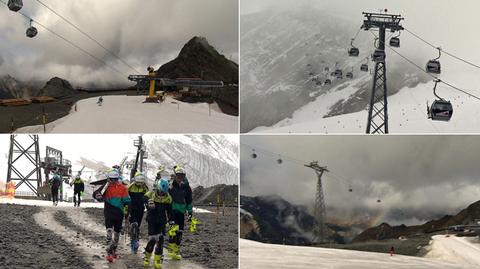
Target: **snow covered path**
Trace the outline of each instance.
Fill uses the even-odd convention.
[[[146,239],[141,239],[140,248],[137,254],[130,253],[128,242],[125,244],[125,237],[121,236],[119,242],[119,247],[118,251],[120,258],[110,265],[104,257],[106,245],[102,244],[105,240],[105,228],[80,208],[66,207],[54,207],[48,206],[42,208],[41,212],[34,215],[36,222],[43,227],[49,229],[60,236],[66,241],[76,246],[84,259],[94,264],[96,269],[105,268],[131,268],[132,264],[138,264],[138,267],[142,267],[141,264],[143,257],[142,251],[146,244]],[[184,268],[199,269],[204,268],[187,260],[175,261],[165,258],[164,264],[163,268],[170,269]],[[58,212],[65,212],[67,218],[64,222],[71,222],[75,227],[64,225],[66,224],[58,221],[55,216]],[[167,251],[165,248],[164,252],[166,255]]]
[[[430,247],[431,249],[425,257],[439,259],[465,265],[469,268],[480,268],[480,245],[477,240],[476,244],[471,241],[475,239],[473,238],[451,236],[447,237],[444,235],[437,235],[432,237],[433,240]]]
[[[301,247],[265,244],[248,240],[240,239],[240,263],[242,269],[265,268],[320,268],[329,269],[333,268],[352,269],[410,269],[427,269],[440,268],[444,269],[463,268],[477,268],[431,259],[407,256],[397,255],[392,257],[388,254],[334,249],[307,247]]]
[[[192,104],[182,102],[169,98],[163,103],[143,103],[145,96],[105,96],[102,107],[97,105],[97,98],[92,98],[81,100],[72,109],[69,115],[48,124],[46,129],[48,133],[171,133],[234,133],[238,131],[238,117],[232,116],[218,112],[213,104],[209,116],[209,106],[205,103]],[[43,133],[42,125],[24,127],[16,130],[17,133]]]

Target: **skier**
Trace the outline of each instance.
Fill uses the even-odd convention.
[[[180,247],[182,239],[183,232],[185,224],[185,214],[188,213],[188,221],[191,221],[193,209],[192,208],[192,191],[187,180],[185,172],[181,167],[177,165],[174,171],[175,175],[175,179],[171,184],[169,192],[173,200],[172,205],[172,214],[173,220],[175,225],[178,225],[178,230],[175,235],[169,237],[169,242],[167,246],[169,251],[169,255],[172,259],[179,260],[181,259],[180,251]]]
[[[154,185],[154,190],[146,193],[144,197],[144,201],[147,207],[147,219],[149,240],[145,248],[144,267],[149,267],[152,253],[155,246],[154,259],[154,269],[160,269],[163,261],[163,248],[166,226],[167,222],[174,224],[170,221],[172,217],[172,198],[169,193],[169,183],[167,179],[161,179]]]
[[[159,181],[165,173],[165,167],[163,165],[159,165],[156,176],[156,179],[154,180]]]
[[[80,207],[81,197],[82,195],[83,197],[84,187],[84,183],[81,178],[80,175],[77,175],[74,180],[74,181],[70,184],[74,186],[74,196],[73,198],[74,202],[74,206],[76,206]]]
[[[116,251],[118,244],[124,216],[125,207],[129,204],[131,200],[128,194],[127,188],[119,181],[120,175],[119,171],[113,168],[107,175],[108,185],[103,195],[98,192],[97,200],[105,202],[104,207],[105,224],[107,231],[107,242],[108,246],[106,259],[110,262],[117,258]],[[113,233],[113,239],[111,238]]]
[[[60,185],[61,187],[62,180],[60,176],[61,175],[56,174],[55,173],[49,183],[51,184],[51,192],[53,205],[56,206],[58,205],[58,200],[59,200],[58,196]]]
[[[131,241],[130,245],[133,253],[137,253],[139,246],[139,228],[141,224],[143,217],[145,208],[144,199],[145,194],[148,192],[148,188],[145,182],[145,177],[143,173],[138,172],[133,179],[133,181],[128,187],[128,192],[131,199],[131,203],[128,207],[127,214],[129,216],[130,228],[130,235]]]
[[[393,245],[392,248],[391,246],[389,253],[390,251],[390,256],[393,256],[395,253],[395,249]]]
[[[99,106],[102,106],[103,102],[103,98],[104,97],[100,96],[97,102],[98,107]]]

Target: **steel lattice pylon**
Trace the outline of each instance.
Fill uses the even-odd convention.
[[[372,57],[376,63],[368,114],[368,119],[366,133],[369,134],[389,134],[388,123],[388,118],[387,85],[386,72],[385,35],[386,30],[390,30],[392,33],[405,29],[399,24],[403,19],[400,15],[372,13],[364,13],[365,19],[362,26],[364,30],[378,29],[379,33],[378,39],[379,42],[376,50],[383,54],[383,59],[376,59]]]
[[[38,188],[41,187],[42,181],[41,174],[40,161],[39,140],[38,135],[27,135],[32,140],[22,145],[22,143],[16,139],[16,135],[10,135],[10,144],[8,160],[7,182],[18,181],[15,188],[17,189],[24,183],[32,190],[34,194],[38,196]],[[17,162],[22,160],[28,160],[33,165],[32,169],[25,170],[25,166],[20,164],[17,168]],[[32,185],[32,181],[37,183]]]
[[[315,203],[314,216],[316,224],[314,228],[314,234],[315,238],[314,238],[313,242],[318,243],[322,243],[326,241],[326,221],[327,219],[323,188],[322,179],[324,172],[328,172],[327,167],[321,167],[318,165],[318,161],[315,161],[305,166],[314,170],[317,176],[317,187],[316,192]]]
[[[378,62],[375,66],[374,80],[369,108],[367,130],[367,134],[388,134],[388,114],[387,107],[388,109],[387,96],[386,69],[384,62]]]

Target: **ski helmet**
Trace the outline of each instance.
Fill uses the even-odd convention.
[[[163,178],[157,182],[157,187],[156,185],[157,192],[166,193],[168,193],[169,187],[169,183],[167,179]]]
[[[185,173],[184,169],[177,165],[174,171],[176,175],[177,174],[185,174]]]
[[[137,183],[145,183],[145,175],[141,172],[137,172],[135,175],[134,179],[133,180]]]
[[[164,165],[159,165],[158,170],[158,172],[163,172],[165,169]]]
[[[111,171],[107,173],[107,178],[110,180],[118,180],[120,177],[120,172],[119,174],[118,170],[115,169],[111,170]]]

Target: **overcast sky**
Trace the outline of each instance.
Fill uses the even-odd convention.
[[[238,0],[144,0],[140,1],[128,0],[78,0],[74,1],[54,0],[44,0],[43,2],[71,21],[138,70],[144,72],[149,64],[156,68],[176,57],[184,44],[194,36],[205,36],[214,47],[227,57],[238,62]],[[35,78],[44,81],[57,75],[77,84],[96,82],[128,82],[124,76],[120,76],[108,68],[36,25],[39,31],[38,36],[32,39],[25,38],[25,31],[28,26],[27,18],[8,10],[5,5],[0,4],[0,75],[9,74],[17,78],[27,80]],[[135,72],[111,56],[100,47],[82,35],[72,27],[34,0],[24,0],[22,12],[76,43],[84,49],[112,65],[127,75]]]
[[[319,22],[326,15],[337,17],[343,20],[351,21],[352,26],[360,28],[364,18],[361,12],[377,12],[387,8],[389,13],[400,14],[406,19],[401,23],[404,27],[437,46],[441,47],[447,51],[475,63],[480,63],[480,36],[478,32],[477,13],[480,8],[480,1],[474,0],[463,0],[457,4],[451,4],[454,2],[447,0],[363,0],[359,1],[355,0],[299,0],[295,1],[285,0],[242,0],[240,10],[242,15],[261,12],[267,17],[269,12],[293,12],[297,14],[303,10],[310,13],[313,9],[318,11]],[[402,46],[398,51],[412,60],[423,66],[427,60],[435,57],[439,54],[431,47],[404,31],[401,35]],[[467,65],[444,55],[441,59],[443,68],[442,73],[448,75],[448,81],[459,86],[465,85],[463,73],[472,71],[478,73],[478,69]],[[405,61],[387,49],[387,56],[393,61]],[[369,33],[361,32],[357,39],[370,38],[373,46],[373,38]],[[347,47],[350,40],[345,40]],[[472,77],[473,81],[478,76]],[[353,30],[351,37],[355,34]]]
[[[452,214],[474,202],[480,200],[480,168],[478,164],[480,148],[480,137],[475,136],[299,136],[243,136],[241,140],[241,193],[248,196],[277,194],[292,202],[298,204],[313,205],[316,187],[316,177],[313,170],[302,166],[302,162],[318,161],[320,165],[327,166],[330,171],[324,178],[326,202],[328,206],[344,210],[363,207],[367,210],[382,210],[386,215],[392,208],[404,210],[421,222],[425,216],[415,215],[425,211],[436,214]],[[244,144],[263,149],[277,154],[265,154],[257,149],[258,159],[251,158],[251,149]],[[301,161],[291,161],[285,157],[281,166],[275,161],[280,153]],[[353,187],[353,193],[347,190]],[[379,198],[382,202],[376,203]]]

